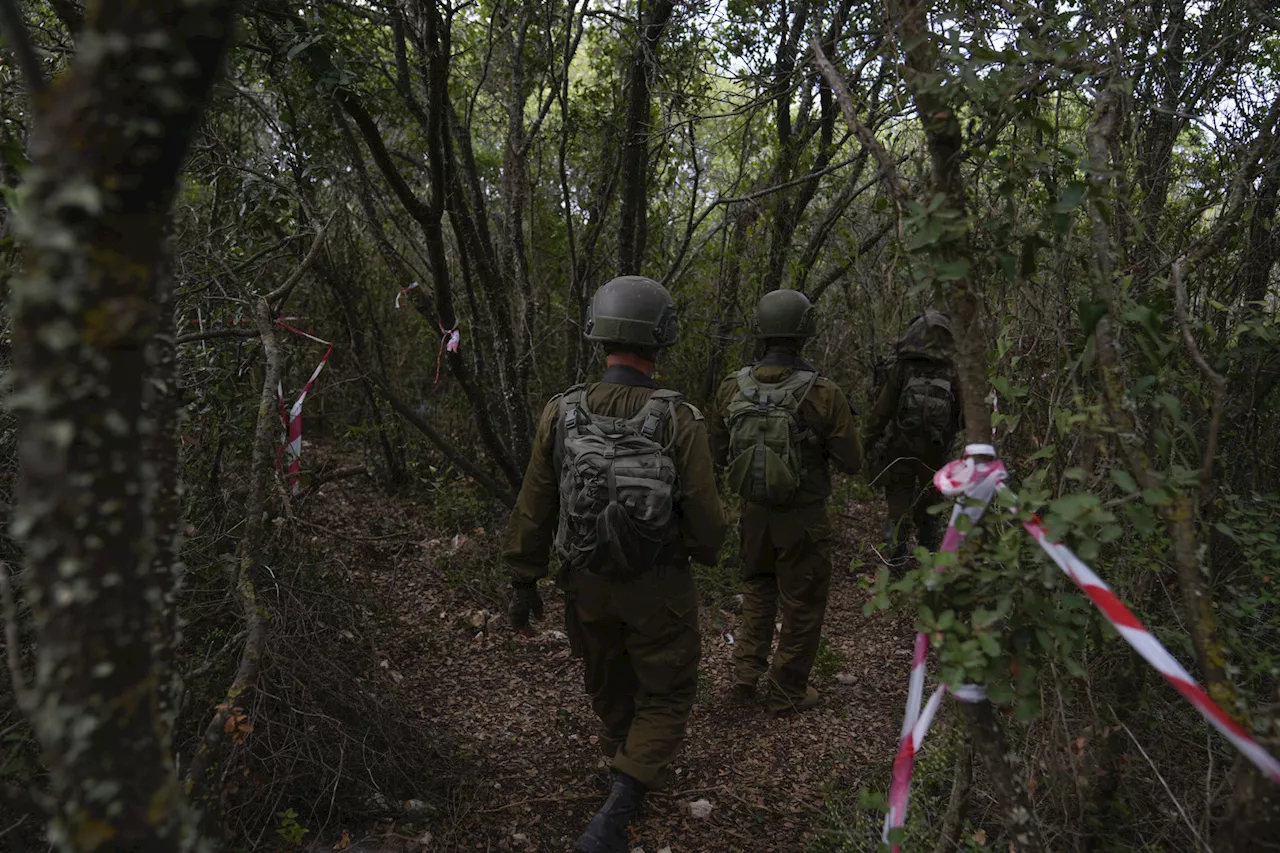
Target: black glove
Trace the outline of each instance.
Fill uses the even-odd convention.
[[[508,609],[508,617],[513,629],[518,630],[528,627],[531,615],[535,618],[540,619],[544,613],[543,603],[535,583],[529,582],[512,582],[513,590]]]

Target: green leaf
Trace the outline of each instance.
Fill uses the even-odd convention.
[[[992,633],[985,632],[978,635],[978,640],[984,653],[990,658],[996,658],[1000,656],[1001,652],[1000,644]]]
[[[958,280],[968,276],[970,269],[970,264],[968,260],[963,259],[952,261],[941,261],[936,264],[936,274],[937,280],[945,282]]]
[[[995,683],[987,686],[987,699],[994,704],[1001,705],[1006,705],[1012,702],[1015,696],[1012,686],[1006,683]]]
[[[1181,411],[1180,404],[1176,397],[1167,393],[1161,393],[1155,397],[1155,401],[1169,412],[1175,421],[1180,421],[1182,416]]]
[[[1025,461],[1029,462],[1052,457],[1056,444],[1048,444],[1028,457],[1027,457]]]
[[[1126,470],[1119,468],[1112,468],[1110,474],[1112,479],[1126,494],[1134,494],[1138,492],[1138,486],[1132,475]]]
[[[1143,504],[1132,503],[1125,506],[1130,521],[1138,532],[1145,536],[1151,536],[1157,529],[1158,523],[1154,512],[1151,507]]]
[[[1107,314],[1107,306],[1105,302],[1099,299],[1090,300],[1082,298],[1078,303],[1078,312],[1082,328],[1086,335],[1091,336],[1095,331],[1097,323]]]
[[[1050,207],[1051,212],[1063,214],[1072,212],[1081,202],[1084,198],[1087,187],[1083,182],[1076,181],[1068,184],[1064,187],[1060,199]]]
[[[1000,612],[997,610],[991,610],[983,608],[978,608],[973,613],[971,619],[974,628],[980,630],[985,629],[990,627],[1000,619]]]

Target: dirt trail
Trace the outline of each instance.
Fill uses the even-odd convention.
[[[410,528],[396,548],[365,543],[351,567],[362,583],[372,584],[392,609],[391,628],[375,639],[385,672],[416,704],[425,727],[448,733],[469,773],[446,813],[434,821],[428,850],[501,850],[565,852],[603,797],[603,763],[593,741],[597,725],[582,688],[581,662],[571,658],[563,627],[562,600],[555,590],[543,590],[548,610],[534,637],[516,636],[501,621],[486,628],[474,595],[458,579],[469,549],[489,551],[495,532],[432,543],[428,529],[414,530],[417,511],[394,512]],[[712,605],[702,607],[703,659],[688,739],[670,791],[649,797],[642,817],[633,828],[632,845],[650,853],[709,853],[802,851],[823,822],[824,795],[834,789],[883,788],[896,741],[909,664],[910,626],[884,614],[862,615],[867,593],[846,569],[852,557],[866,555],[879,510],[873,503],[846,505],[824,638],[836,656],[824,655],[814,680],[824,696],[818,709],[780,720],[769,719],[759,707],[728,702],[731,644],[738,617]],[[348,527],[369,514],[352,511],[365,500],[348,492],[343,498],[324,496],[348,536],[369,535]],[[702,797],[714,806],[709,817],[698,820],[687,813],[687,803]]]

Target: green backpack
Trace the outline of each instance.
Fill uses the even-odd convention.
[[[572,567],[618,580],[634,577],[653,567],[663,546],[676,534],[675,506],[678,496],[678,475],[673,453],[677,422],[676,409],[683,398],[676,390],[656,389],[641,410],[631,418],[608,417],[591,412],[587,404],[587,386],[576,386],[560,398],[557,451],[560,502],[559,521],[555,542],[561,555]],[[671,424],[669,440],[661,442],[666,424]]]
[[[761,383],[753,376],[751,366],[737,372],[739,395],[728,407],[725,420],[729,435],[729,463],[727,481],[729,488],[749,502],[765,505],[781,505],[790,501],[798,489],[802,475],[801,445],[813,436],[800,415],[801,404],[818,378],[815,371],[797,370],[781,382],[772,384]]]

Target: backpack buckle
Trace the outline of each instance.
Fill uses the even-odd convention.
[[[566,412],[565,419],[565,424],[566,430],[572,431],[576,427],[577,419],[577,408],[571,408]]]
[[[646,418],[640,430],[640,434],[645,438],[651,441],[654,440],[659,424],[659,418],[651,412]]]

